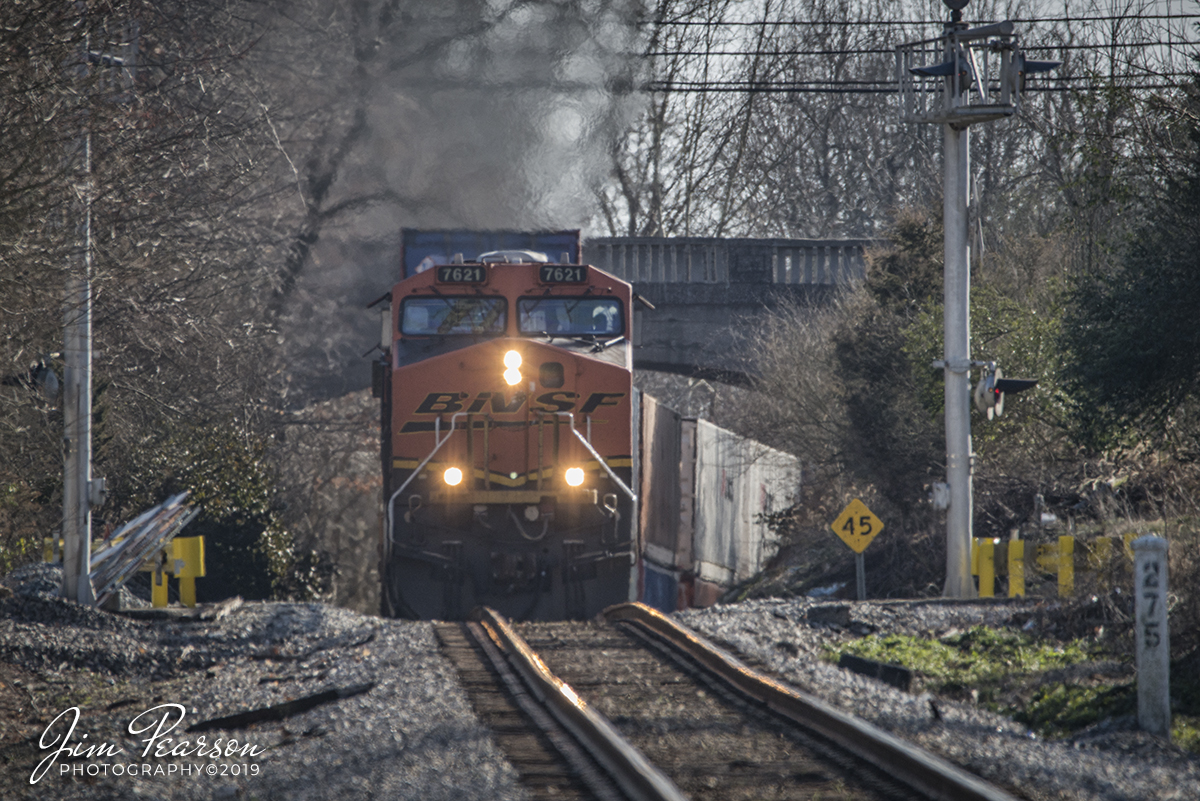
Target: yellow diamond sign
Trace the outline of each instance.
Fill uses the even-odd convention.
[[[831,525],[834,532],[856,553],[862,553],[883,528],[883,524],[860,499],[853,499]]]

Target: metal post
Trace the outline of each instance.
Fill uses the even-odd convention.
[[[1171,719],[1169,685],[1170,650],[1169,646],[1167,604],[1167,587],[1168,541],[1162,537],[1145,536],[1132,541],[1132,548],[1135,554],[1135,618],[1138,712],[1138,726],[1144,730],[1166,738],[1170,737]]]
[[[856,569],[857,599],[860,601],[866,601],[865,564],[865,556],[863,552],[858,552],[856,555]]]
[[[970,598],[976,596],[970,570],[973,506],[971,437],[970,432],[970,364],[968,217],[969,130],[945,123],[944,127],[944,342],[945,426],[947,457],[947,478],[950,489],[950,503],[947,513],[947,571],[944,596],[954,598]]]
[[[1013,116],[1019,108],[1020,84],[1013,84],[1010,64],[1018,55],[1011,20],[971,29],[962,21],[962,10],[970,0],[942,0],[952,13],[940,39],[915,42],[897,47],[897,77],[901,92],[901,121],[942,124],[944,135],[944,358],[934,364],[944,370],[947,491],[947,563],[944,596],[959,598],[975,598],[976,590],[971,575],[971,553],[973,506],[972,470],[973,462],[970,428],[970,390],[969,247],[968,243],[969,125]],[[995,103],[986,61],[989,53],[1000,57],[1000,103]],[[928,64],[929,45],[938,40],[943,44],[942,63]],[[935,499],[941,509],[942,494],[935,483]],[[981,103],[972,103],[972,91],[979,92]]]
[[[91,331],[92,299],[90,281],[92,263],[91,248],[91,195],[90,132],[82,135],[82,176],[76,190],[81,208],[77,228],[80,244],[67,285],[64,314],[64,467],[63,528],[64,557],[61,596],[94,606],[95,598],[89,575],[91,535],[91,474],[92,336]]]

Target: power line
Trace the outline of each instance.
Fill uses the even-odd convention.
[[[678,27],[697,26],[710,28],[725,27],[772,27],[776,26],[803,27],[825,26],[830,27],[869,26],[873,27],[888,26],[942,26],[946,24],[946,20],[843,20],[839,21],[825,20],[766,20],[748,21],[726,20],[647,20],[641,24]],[[1200,19],[1200,14],[1181,14],[1151,14],[1045,18],[1012,18],[1013,23],[1034,24],[1066,22],[1102,22],[1136,20],[1173,20]],[[989,24],[995,20],[974,20],[967,23],[973,25]]]
[[[647,91],[655,92],[674,91],[688,93],[737,93],[760,94],[895,94],[898,90],[895,84],[891,86],[857,87],[794,85],[775,84],[763,85],[713,85],[692,87],[658,85],[651,83],[643,87]],[[1186,85],[1181,83],[1125,84],[1120,89],[1141,91],[1179,89]],[[1062,86],[1026,86],[1022,93],[1068,92],[1085,90],[1078,87]]]
[[[696,50],[652,51],[644,53],[644,57],[671,56],[731,56],[754,57],[789,56],[825,56],[895,54],[895,47],[880,48],[805,50],[747,50],[725,51]],[[1111,50],[1114,46],[1122,48],[1140,48],[1160,46],[1187,46],[1200,47],[1200,42],[1157,42],[1095,43],[1064,45],[1021,45],[1023,51],[1096,50]],[[929,51],[934,52],[937,47],[931,47]]]
[[[778,93],[783,92],[850,93],[890,93],[898,91],[898,82],[890,79],[863,80],[843,79],[817,79],[792,81],[650,81],[643,85],[643,90],[653,92],[687,92],[691,93],[724,92]],[[1065,76],[1049,78],[1059,85],[1036,84],[1025,87],[1024,91],[1083,91],[1089,89],[1117,88],[1131,90],[1170,89],[1186,86],[1194,76],[1189,73],[1152,73],[1146,74],[1113,76],[1106,85],[1083,87],[1064,85],[1074,82],[1095,80],[1090,76]],[[1185,79],[1177,82],[1133,83],[1147,78],[1168,79]]]
[[[762,80],[754,81],[733,79],[729,80],[691,81],[687,80],[665,81],[650,81],[647,85],[659,85],[675,87],[696,86],[747,85],[761,86],[782,85],[803,85],[870,86],[884,84],[895,86],[897,82],[892,78],[869,79],[832,78],[786,81],[788,80]],[[1195,76],[1191,72],[1154,72],[1146,71],[1138,74],[1116,75],[1104,79],[1111,82],[1140,80],[1149,77],[1169,79],[1174,78],[1190,79]],[[1067,82],[1093,81],[1095,76],[1081,75],[1071,76],[1045,76],[1046,81]]]
[[[839,79],[834,80],[784,81],[651,81],[643,87],[650,91],[707,92],[804,92],[853,94],[893,92],[897,89],[896,81]],[[890,55],[896,53],[894,48],[871,47],[838,49],[824,48],[780,50],[749,49],[739,50],[658,50],[645,53],[645,57],[736,57],[775,58],[799,56],[845,57]],[[792,20],[766,21],[660,20],[656,23],[665,26],[701,26],[705,28],[765,26],[823,26],[827,27],[941,25],[940,21],[916,20],[888,20],[872,21],[856,20],[832,21]],[[1195,77],[1192,72],[1160,71],[1118,58],[1128,68],[1135,70],[1138,74],[1110,76],[1105,79],[1105,86],[1129,80],[1118,88],[1133,90],[1157,90],[1177,88],[1190,82]],[[1177,42],[1169,24],[1165,33],[1172,41],[1148,41],[1116,43],[1029,44],[1023,50],[1040,52],[1095,51],[1111,53],[1116,50],[1126,52],[1131,48],[1143,49],[1169,47],[1173,53],[1176,46],[1196,48],[1200,42]],[[1200,19],[1200,14],[1169,13],[1132,16],[1120,15],[1073,16],[1017,19],[1012,21],[1026,24],[1147,20],[1183,20]],[[1069,83],[1095,80],[1093,75],[1054,77],[1057,85],[1030,86],[1028,91],[1080,91],[1083,87],[1072,88]],[[1179,83],[1165,82],[1173,79],[1184,79]]]

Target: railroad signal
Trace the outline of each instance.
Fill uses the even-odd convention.
[[[984,363],[984,370],[974,392],[974,401],[977,409],[991,420],[1003,413],[1005,393],[1014,394],[1036,386],[1038,382],[1036,379],[1014,378],[1004,378],[1001,369],[993,363]]]
[[[952,12],[941,37],[902,44],[896,48],[901,121],[943,125],[944,207],[944,359],[934,365],[944,370],[947,485],[951,495],[946,517],[947,547],[945,595],[968,599],[977,593],[969,571],[972,536],[972,451],[970,435],[970,314],[968,226],[969,125],[1011,117],[1020,110],[1021,90],[1027,73],[1048,71],[1056,66],[1050,62],[1031,62],[1022,56],[1012,20],[971,28],[962,21],[962,10],[970,0],[942,0]],[[996,376],[976,389],[976,401],[991,419],[1002,407],[1003,392],[1020,390],[1004,387]],[[1026,389],[1036,382],[1021,380]]]
[[[1009,66],[1009,72],[1003,77],[1013,95],[1018,96],[1025,91],[1026,80],[1029,75],[1049,72],[1060,66],[1062,62],[1056,61],[1043,61],[1027,59],[1024,54],[1019,52],[1014,53]]]
[[[1002,376],[1002,372],[999,367],[991,368],[985,367],[980,379],[976,386],[974,393],[974,400],[976,407],[981,413],[986,414],[988,421],[1003,413],[1004,394],[996,389],[995,384],[996,380]]]

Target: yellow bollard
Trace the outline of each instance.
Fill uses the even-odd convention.
[[[164,568],[160,567],[151,573],[151,601],[153,607],[166,607],[168,604],[168,591],[169,581],[167,572]]]
[[[168,606],[169,575],[173,575],[179,580],[179,597],[182,604],[189,607],[195,607],[195,578],[206,575],[205,564],[204,541],[203,535],[194,537],[177,537],[144,564],[141,569],[151,573],[151,600],[154,607]]]
[[[1134,561],[1134,555],[1131,544],[1134,540],[1144,535],[1138,532],[1127,532],[1122,536],[1125,554],[1130,561]]]
[[[1074,593],[1074,536],[1064,535],[1059,537],[1058,544],[1058,597],[1068,597]]]
[[[979,597],[984,598],[994,597],[995,570],[994,558],[995,542],[990,538],[977,539],[979,587]]]
[[[195,607],[195,578],[205,576],[204,536],[195,537],[178,537],[173,540],[174,573],[179,580],[180,601],[185,607]]]
[[[1010,598],[1025,596],[1025,573],[1024,540],[1012,540],[1008,542],[1007,555],[1008,579],[1008,594]]]

